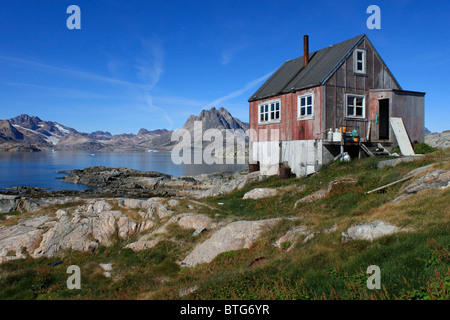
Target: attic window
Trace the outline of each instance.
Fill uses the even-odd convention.
[[[354,52],[354,72],[356,73],[365,74],[366,72],[366,51],[362,49],[356,49]]]
[[[259,123],[262,124],[273,122],[280,122],[280,112],[281,100],[279,99],[277,100],[267,101],[260,104],[259,105]]]
[[[297,115],[298,120],[312,119],[313,115],[313,96],[312,92],[307,94],[299,95],[298,98],[298,117]]]
[[[358,118],[364,118],[365,116],[365,98],[364,96],[356,95],[347,95],[346,100],[346,113],[347,117]]]

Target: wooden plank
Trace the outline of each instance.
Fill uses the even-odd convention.
[[[361,147],[366,153],[367,154],[372,157],[373,156],[375,155],[363,144],[360,145]]]
[[[370,139],[371,127],[371,123],[373,122],[369,121],[368,124],[368,128],[367,132],[366,141],[369,141]]]
[[[406,156],[410,156],[415,155],[415,154],[410,141],[408,135],[404,126],[402,118],[392,117],[390,119],[390,123],[397,140],[401,153]]]
[[[411,179],[413,177],[412,175],[401,179],[388,184],[377,188],[369,191],[366,193],[369,194],[373,192],[379,191],[395,184]]]

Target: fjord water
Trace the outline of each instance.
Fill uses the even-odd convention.
[[[155,171],[168,174],[175,176],[191,176],[206,173],[210,173],[228,171],[240,171],[248,166],[244,164],[214,164],[210,165],[204,164],[185,164],[177,165],[172,162],[171,153],[149,152],[123,153],[113,153],[99,152],[95,153],[85,152],[0,152],[0,189],[18,186],[29,186],[45,188],[51,190],[78,190],[87,189],[86,186],[72,184],[63,182],[58,179],[65,175],[56,171],[66,170],[81,169],[93,166],[102,166],[114,168],[124,167],[144,171]]]

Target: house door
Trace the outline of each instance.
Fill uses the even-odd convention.
[[[379,139],[389,139],[389,99],[380,99],[379,102],[379,116],[378,120],[379,124]]]

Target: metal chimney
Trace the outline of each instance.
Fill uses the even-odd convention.
[[[304,60],[304,67],[308,64],[309,60],[309,39],[308,35],[304,35],[304,52],[303,56]]]

